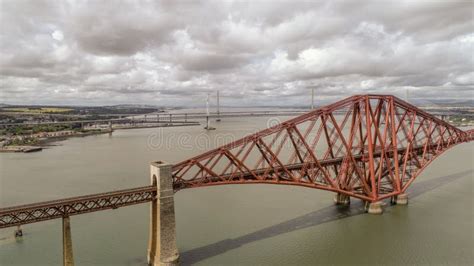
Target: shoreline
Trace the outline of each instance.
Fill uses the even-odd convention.
[[[41,146],[35,146],[17,145],[13,145],[11,146],[7,146],[0,148],[0,153],[24,153],[37,152],[42,150],[44,148]]]
[[[9,145],[0,147],[0,153],[24,153],[37,152],[41,151],[45,148],[49,147],[56,146],[51,144],[51,143],[68,139],[68,138],[81,137],[85,137],[95,135],[105,134],[109,134],[116,130],[139,129],[147,128],[168,127],[194,126],[198,126],[201,124],[198,122],[194,123],[180,124],[168,124],[156,125],[132,126],[127,126],[114,128],[111,130],[108,129],[104,130],[92,130],[84,132],[78,132],[69,135],[55,136],[46,137],[42,138],[38,138],[37,144],[29,145]]]
[[[23,153],[38,152],[42,150],[47,147],[56,146],[49,143],[65,140],[69,138],[78,137],[84,137],[93,135],[97,135],[110,133],[113,132],[108,130],[106,131],[100,131],[80,132],[73,134],[65,136],[55,136],[43,138],[39,138],[37,143],[34,145],[8,145],[0,148],[0,153]]]

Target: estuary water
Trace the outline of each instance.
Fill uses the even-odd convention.
[[[298,187],[263,185],[241,185],[209,187],[179,191],[175,196],[177,228],[177,241],[182,264],[213,265],[408,265],[472,265],[474,245],[473,205],[474,145],[470,143],[456,146],[435,160],[414,183],[409,190],[410,201],[408,206],[386,206],[384,214],[379,216],[364,214],[359,200],[353,200],[349,209],[333,206],[333,193]],[[205,132],[201,126],[154,129],[118,130],[111,134],[68,139],[38,153],[20,154],[0,154],[0,208],[9,206],[140,186],[149,185],[149,162],[159,160],[176,163],[229,141],[264,128],[279,120],[266,118],[232,118],[213,124],[218,130]],[[148,204],[133,206],[71,217],[75,265],[146,265],[148,233]],[[0,230],[0,265],[62,265],[61,219],[23,226],[24,236],[20,241],[13,237],[13,228]]]

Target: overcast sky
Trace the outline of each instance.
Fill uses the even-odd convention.
[[[271,1],[227,2],[219,1],[84,1],[15,1],[1,1],[0,12],[0,103],[31,104],[76,104],[87,105],[131,103],[165,105],[203,105],[207,92],[221,91],[223,105],[309,105],[311,88],[315,88],[317,100],[330,101],[354,94],[376,93],[394,94],[404,98],[407,88],[414,98],[433,99],[453,98],[472,99],[474,95],[473,49],[474,37],[473,1],[329,1],[325,2]]]

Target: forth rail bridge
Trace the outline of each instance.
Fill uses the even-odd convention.
[[[63,220],[63,265],[74,265],[70,221],[70,216],[150,202],[150,222],[148,252],[148,264],[153,265],[173,265],[178,263],[179,257],[176,243],[174,203],[174,193],[183,189],[207,186],[238,184],[272,184],[301,186],[335,192],[335,204],[349,204],[352,197],[365,201],[366,212],[373,214],[382,214],[382,200],[390,199],[392,204],[408,204],[407,189],[421,172],[436,158],[455,145],[473,140],[474,130],[464,131],[396,97],[387,95],[356,95],[318,109],[313,110],[279,124],[174,165],[161,161],[151,163],[151,185],[136,188],[10,207],[0,208],[0,229],[59,218]]]

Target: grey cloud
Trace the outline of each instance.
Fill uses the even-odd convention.
[[[245,62],[245,58],[234,56],[221,55],[213,54],[204,54],[200,55],[193,55],[182,59],[177,62],[181,61],[180,65],[182,65],[184,69],[188,70],[201,71],[215,71],[228,69],[237,67],[238,66]]]
[[[395,93],[402,97],[406,89],[410,89],[414,97],[437,98],[467,98],[473,96],[474,86],[473,30],[472,1],[329,1],[305,2],[283,1],[271,2],[169,1],[121,1],[112,5],[109,1],[66,1],[0,0],[0,101],[9,103],[108,104],[135,102],[169,105],[200,105],[207,94],[220,89],[224,104],[246,105],[276,104],[289,105],[307,103],[311,88],[315,88],[319,100],[326,101],[358,93]]]
[[[162,95],[184,96],[189,96],[202,95],[205,93],[209,93],[212,91],[209,89],[201,89],[185,90],[178,88],[174,89],[162,89],[158,90],[159,94]]]
[[[126,56],[131,55],[154,46],[158,46],[171,40],[169,36],[174,30],[183,25],[177,17],[170,13],[159,4],[154,2],[142,1],[121,1],[112,5],[107,1],[90,1],[72,10],[72,18],[66,25],[81,48],[90,53],[102,55],[115,55]]]
[[[151,93],[155,93],[158,91],[153,89],[135,88],[120,88],[122,89],[114,90],[114,92],[125,94],[136,94]]]

